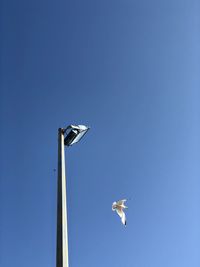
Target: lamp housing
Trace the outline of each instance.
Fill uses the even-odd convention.
[[[64,131],[65,134],[64,143],[66,146],[70,146],[78,142],[79,142],[89,129],[90,128],[84,125],[71,125],[67,127]]]

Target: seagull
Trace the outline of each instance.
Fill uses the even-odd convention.
[[[123,200],[120,200],[116,202],[113,202],[112,206],[112,210],[118,212],[116,213],[120,216],[122,224],[126,226],[126,218],[125,214],[123,210],[124,209],[129,208],[123,204],[126,202],[126,199]]]

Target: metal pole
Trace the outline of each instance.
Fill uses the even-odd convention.
[[[66,186],[65,165],[64,140],[64,131],[61,127],[58,130],[58,178],[57,199],[57,242],[56,263],[56,267],[69,267],[68,260],[68,237],[67,216],[67,197]]]

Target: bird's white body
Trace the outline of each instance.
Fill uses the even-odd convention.
[[[122,221],[123,225],[126,225],[126,218],[125,214],[123,210],[124,209],[129,208],[124,204],[126,201],[126,199],[122,200],[120,200],[116,202],[113,202],[112,206],[112,210],[117,212],[117,213],[120,217],[121,219],[121,223]]]

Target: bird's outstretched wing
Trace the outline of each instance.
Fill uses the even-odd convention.
[[[126,216],[124,212],[123,211],[123,215],[121,219],[122,223],[126,226]]]
[[[117,213],[120,217],[123,224],[126,225],[126,218],[125,214],[122,209],[118,209],[117,207],[116,211]]]

